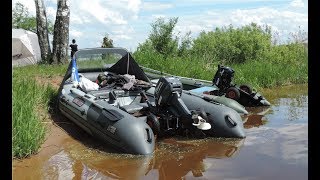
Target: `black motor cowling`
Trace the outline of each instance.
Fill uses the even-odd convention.
[[[218,65],[218,69],[213,79],[213,84],[217,86],[220,90],[220,91],[225,92],[225,90],[229,88],[229,87],[233,85],[231,83],[234,76],[235,71],[231,68],[226,66],[222,66]]]
[[[156,106],[159,111],[157,112],[162,112],[162,119],[166,121],[166,130],[179,128],[182,122],[184,128],[193,129],[193,130],[198,129],[194,126],[196,126],[200,129],[206,130],[211,128],[211,124],[199,120],[203,120],[206,121],[206,114],[204,111],[200,112],[193,110],[189,110],[185,103],[181,98],[182,94],[182,84],[178,78],[172,77],[161,77],[156,85],[154,94],[155,96],[155,100]],[[200,116],[203,119],[199,119]]]
[[[180,97],[182,93],[182,84],[178,78],[172,77],[161,77],[158,82],[155,88],[155,93],[154,91],[156,105],[161,107],[163,106],[172,105],[172,99],[174,94],[177,94],[179,98]]]

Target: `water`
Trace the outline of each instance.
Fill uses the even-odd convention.
[[[247,180],[260,179],[282,179],[299,180],[308,178],[308,85],[295,85],[280,88],[266,89],[261,92],[270,102],[272,106],[268,108],[250,108],[248,117],[243,117],[247,137],[243,140],[233,139],[216,138],[201,140],[185,140],[172,138],[164,140],[158,143],[154,155],[150,156],[138,156],[114,154],[104,150],[99,142],[92,142],[91,138],[80,129],[64,118],[58,117],[53,118],[59,126],[52,125],[51,134],[38,154],[21,161],[14,160],[12,174],[14,179],[162,179],[243,179]]]

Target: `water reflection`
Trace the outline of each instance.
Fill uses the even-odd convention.
[[[262,115],[253,114],[248,116],[247,115],[246,120],[244,124],[244,128],[247,129],[254,127],[258,127],[263,125],[267,123],[268,122],[263,115]]]
[[[211,139],[192,141],[176,141],[171,139],[160,143],[161,150],[156,154],[154,162],[152,166],[152,172],[147,173],[147,177],[152,177],[156,174],[158,175],[158,179],[180,179],[188,174],[192,175],[194,177],[200,177],[204,176],[205,171],[210,168],[215,168],[211,166],[213,165],[204,162],[205,159],[216,159],[229,158],[235,155],[240,149],[243,144],[244,139]],[[157,173],[153,172],[157,170]]]
[[[272,109],[269,107],[257,107],[255,108],[245,108],[248,110],[249,114],[250,115],[245,115],[242,117],[244,125],[244,128],[247,129],[255,127],[258,127],[263,125],[267,123],[268,121],[266,117],[264,116],[268,113],[272,113]]]
[[[75,175],[72,168],[74,164],[74,161],[64,152],[66,151],[62,151],[52,156],[44,166],[43,169],[43,176],[47,179],[72,179]]]
[[[280,111],[288,115],[287,117],[286,115],[286,120],[292,121],[296,121],[297,120],[302,119],[305,117],[307,117],[306,114],[308,110],[307,103],[308,105],[308,96],[298,96],[300,97],[290,98],[282,98],[278,99],[277,103],[280,105],[276,107],[275,110]]]
[[[43,169],[45,179],[79,179],[139,179],[143,178],[150,179],[180,179],[188,174],[192,174],[193,177],[201,177],[208,168],[212,168],[210,164],[204,162],[205,159],[216,159],[229,158],[235,155],[240,149],[244,142],[244,139],[219,139],[189,140],[182,140],[171,138],[173,139],[167,139],[158,143],[154,156],[141,156],[108,154],[108,153],[91,150],[83,152],[83,145],[73,146],[71,151],[62,151],[50,158],[47,162]]]
[[[91,137],[84,138],[82,133],[74,137],[67,134],[53,137],[56,139],[49,144],[51,148],[55,147],[54,152],[48,153],[45,148],[40,154],[21,163],[14,163],[13,170],[14,174],[13,179],[134,179],[205,179],[287,179],[308,179],[308,105],[307,86],[301,86],[295,87],[291,86],[261,93],[272,103],[271,107],[248,108],[249,115],[243,117],[247,137],[243,139],[232,139],[214,138],[199,140],[187,140],[179,138],[172,138],[163,140],[157,143],[157,148],[152,156],[144,156],[124,155],[112,153],[97,148],[99,143],[95,146],[87,146],[93,144]],[[60,131],[53,133],[62,135]]]
[[[76,170],[77,174],[81,174],[81,179],[135,179],[139,179],[145,175],[149,171],[152,160],[152,156],[132,157],[128,157],[122,156],[124,157],[113,157],[105,159],[102,159],[93,163],[87,161],[89,160],[82,161],[82,167],[78,167]]]

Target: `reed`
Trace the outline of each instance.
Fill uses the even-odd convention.
[[[37,152],[44,141],[46,129],[46,127],[43,123],[43,120],[40,115],[41,111],[45,110],[49,110],[49,104],[52,98],[56,91],[49,85],[38,85],[34,79],[26,78],[22,78],[22,79],[14,77],[12,87],[12,156],[16,158],[22,158],[30,155]]]
[[[187,77],[207,80],[211,81],[217,69],[219,64],[231,67],[235,70],[234,83],[239,84],[247,84],[257,89],[263,88],[267,88],[284,85],[293,84],[299,84],[308,83],[308,54],[302,50],[292,48],[290,49],[279,46],[275,46],[262,58],[254,60],[249,60],[244,63],[225,63],[221,61],[211,61],[205,60],[198,56],[189,56],[181,57],[177,56],[165,57],[157,53],[139,52],[134,53],[134,57],[141,65],[170,74]],[[295,48],[300,46],[298,45],[291,45]]]

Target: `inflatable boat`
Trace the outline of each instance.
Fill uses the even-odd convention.
[[[137,154],[152,154],[154,150],[156,138],[163,138],[175,135],[181,135],[193,138],[218,137],[245,138],[243,123],[239,114],[234,110],[221,104],[217,104],[211,103],[196,95],[183,92],[182,84],[177,78],[171,77],[161,77],[156,84],[153,84],[136,62],[128,51],[122,48],[94,48],[90,49],[83,49],[76,52],[70,63],[59,89],[58,96],[58,107],[61,113],[92,136],[104,142],[109,146],[117,150],[122,153]]]
[[[207,86],[203,86],[205,87],[201,87],[188,90],[183,90],[184,93],[199,97],[207,101],[208,102],[217,104],[221,104],[231,108],[238,112],[239,114],[243,115],[247,115],[248,113],[248,112],[243,105],[232,99],[224,97],[225,96],[217,96],[209,94],[207,94],[203,93],[209,90],[214,90],[215,88]],[[187,81],[184,79],[180,77],[176,77],[177,78],[183,83],[183,87],[187,85]],[[159,79],[152,79],[151,82],[156,83],[157,83]],[[174,77],[176,76],[166,76],[169,77]]]
[[[164,76],[169,77],[175,77],[179,79],[182,83],[183,85],[183,89],[184,93],[197,95],[202,98],[209,102],[214,103],[219,103],[231,108],[238,112],[238,113],[246,115],[248,112],[245,107],[235,100],[228,98],[224,96],[218,96],[211,94],[205,94],[204,92],[212,91],[218,89],[217,87],[212,85],[210,81],[204,80],[185,77],[173,75],[155,70],[147,67],[141,66],[141,67],[145,72],[145,73],[151,80],[151,82],[156,83],[160,77]]]
[[[260,93],[253,91],[251,87],[245,84],[238,86],[232,83],[232,79],[234,75],[235,71],[230,67],[224,66],[219,65],[216,73],[212,81],[212,82],[205,80],[191,78],[173,75],[152,69],[144,67],[141,68],[146,71],[147,76],[152,79],[156,79],[162,76],[175,77],[179,78],[183,85],[184,90],[187,90],[191,92],[196,92],[201,94],[205,94],[215,100],[214,101],[223,104],[243,114],[248,114],[244,107],[270,106],[271,105]]]

